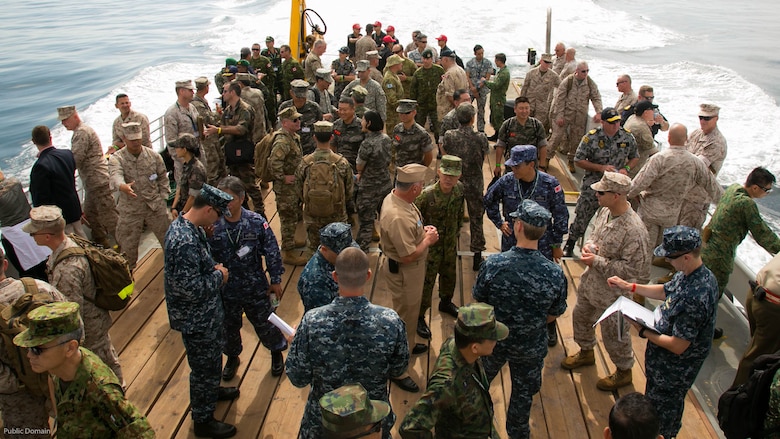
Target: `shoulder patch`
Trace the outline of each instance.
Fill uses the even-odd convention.
[[[562,190],[562,189],[561,185],[557,185],[554,189],[554,192],[557,193],[561,192]]]
[[[394,136],[395,140],[400,142],[401,140],[400,135],[396,135]]]
[[[387,83],[386,86],[386,88],[391,89],[389,88],[393,88],[393,84],[391,83]]]

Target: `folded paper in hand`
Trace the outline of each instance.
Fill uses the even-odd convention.
[[[654,312],[626,297],[620,296],[613,304],[609,306],[594,324],[594,328],[599,323],[616,312],[619,312],[618,330],[620,338],[622,338],[622,318],[624,316],[636,322],[651,331],[659,333],[655,326],[655,317]]]
[[[289,336],[294,336],[296,330],[293,328],[283,320],[279,316],[272,312],[268,317],[268,321],[278,328],[284,335]]]

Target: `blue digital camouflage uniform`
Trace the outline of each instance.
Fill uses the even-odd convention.
[[[485,106],[487,102],[487,97],[490,91],[481,80],[485,78],[493,72],[493,66],[491,61],[483,57],[480,62],[474,57],[466,63],[465,70],[469,78],[471,85],[477,88],[477,92],[476,96],[471,92],[472,102],[475,98],[477,101],[477,130],[484,133],[485,121]]]
[[[337,297],[332,303],[312,310],[305,314],[295,334],[286,363],[286,374],[293,386],[302,387],[312,384],[298,437],[302,439],[321,439],[322,430],[319,400],[324,394],[348,383],[360,383],[368,392],[371,399],[389,402],[388,378],[400,376],[407,368],[409,360],[409,352],[404,324],[396,312],[391,309],[371,304],[365,297]],[[396,419],[392,412],[385,420],[383,426],[383,438],[389,439],[391,429]]]
[[[574,161],[585,160],[593,164],[606,165],[612,165],[617,171],[625,167],[630,160],[638,157],[637,145],[633,135],[621,128],[617,132],[612,138],[608,137],[603,131],[601,127],[591,130],[583,136],[575,154]],[[586,171],[583,178],[579,196],[575,210],[575,217],[570,227],[569,234],[569,240],[576,240],[583,236],[592,217],[599,208],[595,193],[589,186],[601,180],[604,172]]]
[[[301,273],[297,286],[298,291],[304,306],[305,312],[315,308],[329,304],[338,296],[338,285],[332,277],[332,273],[335,269],[334,265],[327,261],[320,251],[317,251],[309,260]]]
[[[238,356],[242,351],[240,330],[242,326],[242,312],[246,315],[264,346],[271,351],[280,351],[286,349],[287,343],[279,329],[266,320],[273,310],[267,293],[268,283],[263,265],[263,256],[272,284],[280,284],[284,268],[282,264],[279,246],[274,234],[265,218],[257,213],[241,208],[240,219],[236,222],[227,221],[224,217],[215,223],[212,237],[209,239],[214,259],[225,266],[230,274],[222,294],[223,305],[225,310],[225,345],[223,351],[228,356]]]
[[[507,251],[491,256],[483,263],[473,288],[474,299],[494,306],[496,319],[509,327],[509,336],[497,344],[492,355],[482,358],[488,380],[492,381],[506,362],[509,362],[512,384],[512,390],[507,416],[507,433],[511,439],[529,438],[529,419],[533,396],[541,389],[541,372],[548,349],[547,340],[547,315],[559,316],[566,310],[567,282],[561,267],[544,257],[539,251],[516,247]]]
[[[681,426],[685,398],[711,348],[716,317],[718,293],[716,279],[710,270],[703,265],[687,276],[682,272],[677,272],[669,282],[664,284],[665,300],[660,306],[660,317],[655,324],[656,329],[662,334],[673,336],[689,341],[690,345],[680,356],[648,341],[645,354],[645,361],[647,381],[646,386],[646,395],[657,409],[660,421],[660,432],[666,439],[675,437]]]
[[[536,179],[532,183],[520,182],[511,172],[503,176],[492,186],[488,190],[484,198],[484,204],[488,217],[499,230],[503,222],[508,222],[512,231],[513,218],[508,215],[517,210],[518,205],[525,199],[531,199],[552,213],[552,225],[548,227],[539,241],[539,251],[548,259],[552,259],[552,245],[560,245],[568,229],[569,212],[565,204],[564,192],[556,177],[537,170]],[[508,236],[502,235],[501,251],[506,251],[515,246],[516,239],[513,233]],[[501,211],[498,204],[502,204]]]
[[[301,114],[300,130],[296,133],[300,136],[300,141],[303,157],[314,152],[316,145],[314,137],[314,123],[323,119],[323,114],[318,104],[308,99],[302,108],[296,108],[297,112]],[[279,107],[280,112],[286,108],[295,106],[291,99],[282,103]]]
[[[216,406],[222,366],[224,310],[220,291],[223,277],[222,273],[214,268],[215,264],[204,231],[180,215],[171,224],[165,237],[164,250],[165,257],[164,280],[166,302],[171,329],[181,332],[191,370],[190,377],[190,395],[193,422],[208,422],[211,418]]]

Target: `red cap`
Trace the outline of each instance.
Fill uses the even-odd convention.
[[[392,32],[395,31],[394,27],[391,25],[390,25],[385,29],[387,33],[388,32]]]
[[[394,42],[394,40],[392,36],[387,35],[385,36],[384,36],[382,41],[385,43],[390,43]]]
[[[381,28],[382,24],[381,22],[377,21],[374,23],[374,27],[378,27]]]
[[[438,37],[436,37],[436,40],[441,41],[441,40],[446,41],[448,41],[448,39],[446,35],[442,34]]]
[[[352,28],[355,29],[361,29],[361,25],[358,23],[354,23],[356,24],[353,24]]]

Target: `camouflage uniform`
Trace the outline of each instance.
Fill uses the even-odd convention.
[[[288,59],[283,61],[281,65],[282,75],[281,73],[283,87],[281,95],[283,101],[290,98],[291,85],[289,84],[296,79],[304,79],[304,70],[298,61],[293,58]],[[280,106],[279,110],[281,110]]]
[[[621,113],[626,110],[633,107],[636,103],[638,98],[635,92],[631,89],[628,93],[622,93],[616,103],[614,107],[617,111]]]
[[[171,208],[181,212],[185,205],[189,196],[197,197],[201,190],[204,183],[206,183],[206,173],[205,168],[198,158],[193,156],[190,161],[184,164],[181,179],[178,185],[179,198],[177,204]]]
[[[6,431],[3,437],[11,439],[25,439],[49,438],[49,410],[52,406],[47,395],[35,395],[25,388],[23,382],[19,380],[13,364],[16,360],[8,356],[3,338],[0,338],[0,413],[2,417],[3,426]],[[7,277],[0,282],[0,308],[11,305],[27,292],[20,280]],[[65,297],[51,285],[39,280],[35,280],[39,293],[48,293],[54,301],[67,301]],[[25,428],[38,430],[47,432],[40,434],[29,434],[24,432]],[[22,431],[18,434],[10,432],[17,428]],[[26,355],[25,351],[21,349],[21,355]]]
[[[190,401],[192,409],[192,418],[194,422],[207,422],[211,420],[216,406],[222,368],[222,353],[224,342],[224,311],[221,293],[223,274],[215,266],[204,231],[181,215],[172,222],[166,236],[164,247],[165,262],[164,277],[166,303],[171,329],[181,331],[190,369]]]
[[[120,143],[125,143],[122,139],[124,136],[122,125],[125,123],[136,122],[140,124],[142,131],[142,144],[147,147],[152,148],[150,137],[150,125],[147,116],[131,109],[128,116],[124,118],[120,115],[114,121],[112,127],[112,141],[114,146]]]
[[[274,180],[273,185],[280,222],[281,236],[281,248],[283,252],[295,249],[294,240],[295,231],[300,213],[300,199],[294,183],[288,184],[284,183],[285,175],[295,175],[302,159],[300,137],[295,133],[290,133],[283,129],[279,129],[276,133],[269,158],[268,165]]]
[[[451,130],[457,130],[460,128],[460,124],[457,119],[456,114],[456,109],[452,109],[441,119],[439,127],[439,135],[437,141],[438,145],[442,145],[444,141],[444,138],[447,132]]]
[[[508,69],[505,65],[497,71],[494,79],[485,83],[485,86],[491,90],[489,102],[490,108],[490,122],[495,130],[502,126],[504,119],[504,106],[506,102],[506,93],[510,83],[510,74]]]
[[[482,265],[473,288],[474,299],[495,306],[496,319],[509,326],[509,337],[497,344],[492,355],[482,358],[488,382],[492,381],[507,361],[509,362],[512,386],[506,426],[508,437],[513,439],[529,437],[529,419],[533,396],[538,392],[541,386],[541,372],[547,351],[547,316],[559,316],[566,310],[567,282],[560,267],[547,259],[538,250],[514,247],[508,251],[489,257]]]
[[[333,124],[333,137],[331,141],[331,145],[337,153],[342,155],[350,164],[354,173],[357,173],[356,164],[357,157],[360,146],[366,136],[362,131],[362,123],[361,118],[355,116],[352,122],[348,124],[341,119],[337,119]]]
[[[631,115],[624,125],[624,129],[632,134],[636,140],[639,157],[639,161],[636,166],[632,167],[629,173],[630,178],[634,178],[652,154],[658,153],[651,130],[644,119],[636,115]]]
[[[84,192],[83,211],[91,229],[93,241],[102,244],[108,244],[108,235],[115,235],[118,217],[114,202],[109,185],[109,179],[106,161],[103,154],[103,150],[96,132],[90,127],[82,123],[74,129],[71,142],[71,148],[82,183]]]
[[[556,55],[553,59],[552,68],[553,71],[560,76],[561,73],[566,64],[565,55],[559,56]]]
[[[452,97],[455,91],[460,89],[464,89],[468,90],[468,86],[469,82],[464,69],[457,65],[453,65],[445,72],[436,88],[436,96],[437,114],[440,119],[448,112],[456,107],[448,101],[448,97]]]
[[[503,176],[492,186],[487,191],[484,198],[484,206],[489,218],[499,230],[504,222],[508,222],[511,231],[514,220],[509,214],[515,211],[520,203],[525,199],[531,199],[552,213],[552,226],[548,225],[547,229],[539,240],[538,246],[539,250],[547,259],[552,260],[552,246],[561,244],[563,237],[568,231],[569,213],[565,203],[564,192],[556,177],[537,170],[536,179],[530,183],[519,181],[511,172]],[[506,236],[502,234],[501,251],[507,251],[516,245],[516,239],[514,235]],[[499,212],[499,204],[503,205]]]
[[[284,93],[283,80],[284,82],[282,66],[283,59],[281,58],[279,49],[275,48],[272,53],[268,48],[261,49],[261,55],[269,59],[271,63],[274,74],[274,81],[273,86],[268,86],[274,95],[277,93],[282,94],[283,99],[287,99],[289,92],[285,95]],[[294,78],[298,80],[302,78]],[[287,83],[289,88],[289,80]],[[277,113],[269,113],[273,115]]]
[[[769,394],[768,409],[764,420],[763,427],[763,431],[773,431],[777,432],[780,427],[780,415],[779,411],[780,405],[780,371],[776,372],[769,388]],[[772,439],[777,439],[777,436],[767,436]]]
[[[223,148],[220,144],[218,135],[213,135],[205,137],[201,136],[199,137],[206,160],[208,184],[215,185],[227,175],[224,152]],[[196,95],[193,99],[192,105],[198,113],[198,122],[199,126],[214,125],[218,125],[218,116],[211,109],[207,100]]]
[[[487,102],[487,97],[489,93],[489,88],[480,83],[482,79],[487,78],[493,71],[493,65],[489,60],[483,57],[482,61],[477,61],[475,57],[467,62],[465,68],[470,82],[478,91],[477,96],[472,95],[471,98],[477,100],[477,130],[484,133],[485,121],[485,106]]]
[[[200,139],[200,135],[197,124],[199,114],[194,105],[190,104],[186,109],[182,108],[177,101],[168,109],[164,115],[164,126],[165,140],[169,154],[174,162],[174,178],[177,184],[180,183],[183,165],[182,159],[178,158],[175,152],[174,144],[182,134],[189,133]],[[201,145],[201,156],[205,161],[206,155]],[[218,84],[219,90],[222,90],[222,86]]]
[[[592,102],[595,111],[599,115],[603,110],[600,93],[596,84],[589,76],[580,81],[572,75],[563,79],[554,94],[551,110],[551,120],[553,128],[550,140],[551,147],[548,156],[553,157],[555,152],[559,149],[567,154],[570,161],[575,159],[575,154],[578,149],[578,143],[585,133],[588,121],[588,103]],[[564,120],[564,126],[558,126],[556,122],[559,118]]]
[[[103,362],[111,368],[122,383],[123,377],[117,353],[111,341],[109,333],[112,321],[109,311],[94,304],[92,300],[96,297],[96,287],[89,262],[86,256],[76,255],[64,258],[57,265],[53,265],[62,251],[69,248],[80,248],[71,238],[66,237],[60,246],[53,251],[47,263],[48,278],[51,284],[66,296],[68,300],[79,304],[82,318],[84,323],[84,341],[83,346],[98,355]]]
[[[700,158],[713,174],[717,176],[724,162],[727,152],[727,141],[717,127],[707,135],[699,128],[689,135],[687,144],[688,151]],[[701,228],[704,223],[710,202],[718,202],[709,198],[708,194],[700,188],[693,188],[685,197],[680,213],[680,217],[676,224],[685,225],[696,228]]]
[[[162,243],[170,222],[167,209],[167,200],[170,193],[170,188],[167,170],[161,156],[149,148],[144,148],[138,156],[131,153],[126,147],[109,157],[110,184],[113,191],[118,191],[117,209],[120,215],[117,226],[116,240],[125,254],[132,270],[135,266],[138,259],[138,246],[145,226],[154,233],[158,241]],[[119,187],[126,183],[133,183],[131,187],[137,197],[131,196],[119,190]]]
[[[413,76],[418,69],[415,63],[411,60],[407,58],[403,58],[402,64],[403,66],[401,71],[404,75],[403,79],[401,79],[401,83],[404,91],[403,95],[403,99],[411,99],[411,87]]]
[[[557,73],[549,69],[543,73],[538,66],[528,72],[525,77],[520,92],[520,96],[529,98],[530,107],[530,117],[536,118],[543,124],[545,136],[551,128],[552,124],[549,115],[554,92],[560,84],[561,80]]]
[[[444,69],[439,65],[433,64],[431,68],[427,69],[423,67],[419,68],[413,75],[410,88],[410,98],[417,101],[418,104],[415,119],[419,125],[424,126],[427,118],[431,119],[430,128],[434,134],[437,144],[439,140],[439,120],[437,111],[436,96],[436,91],[441,81],[444,74]]]
[[[243,87],[240,100],[247,104],[251,111],[252,117],[251,129],[248,132],[248,137],[255,143],[260,142],[267,132],[266,125],[265,100],[262,92],[250,87]],[[225,108],[223,115],[223,124],[231,125],[230,120],[226,120],[230,108]],[[242,117],[242,123],[244,118]]]
[[[517,145],[534,145],[537,149],[537,160],[539,150],[547,146],[546,129],[541,121],[533,117],[528,117],[523,125],[520,125],[516,116],[503,122],[498,131],[498,137],[495,146],[497,148],[504,148],[504,157],[508,159],[512,148]],[[511,168],[506,170],[511,173]]]
[[[449,131],[444,135],[443,146],[444,153],[462,158],[462,172],[461,181],[464,187],[463,191],[468,210],[470,220],[469,224],[470,230],[470,250],[475,253],[485,250],[485,240],[483,227],[484,207],[483,197],[484,181],[482,166],[484,161],[484,156],[489,152],[487,139],[484,134],[473,131],[472,127],[460,125],[459,129]]]
[[[223,147],[237,137],[242,136],[248,138],[254,142],[259,142],[265,134],[265,127],[264,118],[253,112],[253,108],[262,110],[264,105],[256,101],[252,108],[241,98],[235,108],[228,106],[224,109],[221,126],[233,126],[239,128],[242,134],[238,136],[226,135],[222,139]],[[252,201],[254,211],[264,216],[264,204],[263,195],[257,184],[254,166],[254,161],[248,163],[228,165],[228,174],[240,179],[244,185],[247,195]],[[259,133],[255,128],[259,125],[263,127]],[[246,91],[250,88],[243,88],[242,97]],[[263,96],[256,96],[252,99],[261,98]]]
[[[307,263],[300,275],[297,288],[304,306],[304,313],[305,313],[315,308],[329,304],[338,296],[338,285],[332,277],[332,273],[335,269],[334,265],[327,261],[320,251],[317,251]]]
[[[769,228],[762,218],[755,202],[741,184],[733,184],[727,188],[707,226],[711,232],[710,236],[702,250],[701,257],[707,267],[711,270],[718,282],[719,295],[722,295],[726,288],[732,271],[737,248],[749,231],[757,243],[772,254],[780,253],[780,240],[773,230]]]
[[[409,362],[409,352],[403,323],[396,312],[387,308],[371,304],[364,296],[356,297],[337,297],[332,303],[312,310],[306,313],[296,331],[286,363],[286,374],[291,383],[298,387],[311,386],[298,437],[302,439],[318,439],[322,437],[322,429],[319,399],[326,393],[348,383],[360,383],[368,392],[371,399],[389,402],[388,379],[403,374]],[[395,415],[391,412],[383,422],[383,438],[389,439],[391,428],[395,422]]]
[[[624,168],[629,161],[638,157],[636,142],[631,134],[620,128],[614,136],[610,138],[603,131],[601,127],[589,131],[582,139],[574,157],[575,162],[579,160],[586,160],[593,164],[606,165],[611,165],[618,170]],[[599,207],[595,194],[590,185],[600,180],[604,172],[586,171],[582,181],[580,193],[575,210],[575,218],[569,229],[569,240],[574,241],[583,236],[591,219]]]
[[[459,181],[449,194],[443,194],[438,181],[432,185],[425,188],[415,200],[415,204],[420,211],[424,224],[436,226],[439,236],[439,240],[429,248],[420,311],[420,317],[424,315],[431,306],[433,288],[438,274],[439,280],[439,297],[444,301],[451,302],[456,284],[457,256],[458,239],[463,220],[464,185]]]
[[[332,114],[332,120],[334,120],[338,117],[337,108],[337,101],[335,97],[327,88],[323,90],[318,89],[316,86],[313,86],[308,89],[307,96],[308,100],[316,103],[319,107],[323,115]]]
[[[317,69],[322,68],[322,62],[319,56],[314,53],[315,52],[310,52],[305,59],[304,64],[304,79],[312,85],[316,82],[315,74]]]
[[[269,287],[262,261],[265,259],[266,268],[270,276],[271,284],[280,284],[282,275],[285,270],[282,264],[279,247],[273,232],[265,218],[259,214],[242,208],[238,222],[227,221],[223,216],[214,225],[213,235],[209,240],[214,260],[224,265],[229,271],[230,275],[222,293],[222,299],[225,315],[224,322],[225,340],[224,353],[229,357],[238,356],[242,351],[242,344],[241,340],[242,314],[246,315],[264,346],[271,351],[281,351],[287,348],[287,343],[279,329],[268,321],[268,317],[273,310],[267,292]]]
[[[572,315],[575,342],[584,350],[592,350],[597,344],[593,325],[607,308],[621,295],[631,298],[631,293],[607,286],[607,278],[617,275],[628,282],[638,282],[649,279],[651,247],[648,242],[647,232],[640,217],[629,207],[627,211],[618,217],[612,217],[609,208],[603,207],[594,220],[594,230],[586,245],[593,244],[599,247],[593,263],[582,275],[577,294],[577,302]],[[604,345],[612,361],[619,370],[630,370],[634,364],[631,337],[625,335],[619,341],[618,322],[623,321],[622,334],[629,334],[628,322],[613,314],[600,324]]]
[[[425,154],[434,149],[434,145],[425,129],[419,123],[414,123],[411,128],[406,129],[403,124],[396,125],[392,132],[392,148],[394,161],[396,168],[400,167],[413,163],[423,164],[423,159]]]
[[[382,86],[386,97],[386,110],[387,118],[385,121],[385,127],[386,131],[392,131],[393,129],[400,121],[398,113],[396,109],[400,100],[403,99],[404,89],[397,74],[390,70],[387,70],[384,75],[382,82]]]
[[[337,76],[334,82],[334,94],[337,100],[341,97],[342,93],[349,83],[343,78],[347,76],[352,76],[356,74],[354,65],[352,61],[346,58],[343,62],[337,58],[332,61],[331,65],[331,69]]]
[[[314,128],[314,123],[323,119],[323,114],[318,105],[312,101],[309,100],[300,108],[295,107],[297,112],[301,114],[300,130],[298,134],[300,138],[300,142],[303,155],[311,154],[316,149],[316,144],[313,136]],[[292,100],[288,100],[279,105],[279,112],[289,107],[294,107],[294,104]]]
[[[356,240],[363,250],[367,251],[371,241],[374,229],[374,222],[377,217],[377,212],[381,209],[382,201],[392,189],[392,180],[388,169],[392,158],[392,141],[387,135],[381,132],[369,132],[365,133],[365,140],[361,143],[356,162],[359,166],[365,166],[357,183],[356,207],[360,225]]]
[[[369,110],[373,110],[379,113],[383,121],[387,119],[386,96],[381,84],[376,81],[369,79],[366,84],[362,84],[360,79],[354,79],[344,90],[342,94],[346,96],[351,96],[353,88],[359,85],[363,86],[368,92],[365,98],[364,106]],[[362,117],[362,113],[357,116]]]
[[[275,86],[276,82],[276,69],[270,59],[262,54],[256,57],[251,57],[248,59],[255,72],[265,74],[261,80],[268,92],[267,97],[264,93],[265,101],[266,115],[273,115],[277,114],[276,104],[276,90]]]
[[[692,385],[711,348],[717,309],[717,281],[710,271],[703,264],[687,276],[682,272],[677,272],[669,283],[664,284],[665,300],[656,311],[660,313],[660,317],[655,323],[655,327],[661,334],[681,338],[691,343],[683,353],[679,355],[648,341],[645,354],[646,394],[658,412],[660,423],[660,435],[671,438],[675,437],[681,426],[685,396]]]

